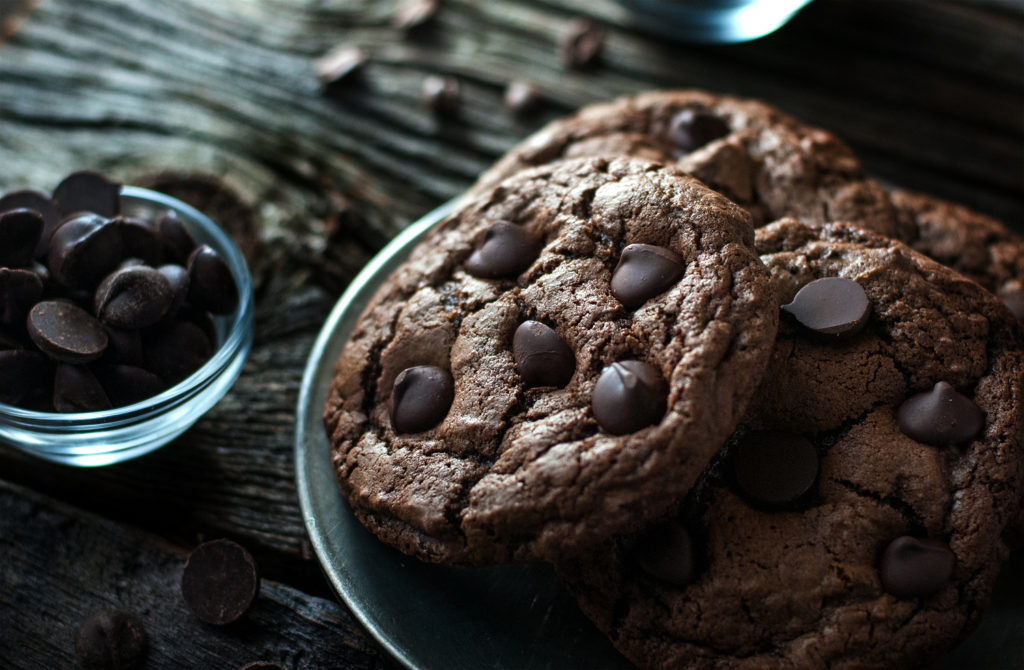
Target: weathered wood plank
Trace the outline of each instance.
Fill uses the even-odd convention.
[[[259,596],[241,620],[224,627],[209,626],[192,616],[181,597],[179,585],[186,552],[153,537],[79,511],[0,480],[0,535],[4,540],[0,545],[0,666],[10,670],[75,667],[74,635],[79,624],[95,610],[111,608],[132,612],[142,620],[150,640],[145,668],[157,669],[197,668],[234,670],[257,660],[275,662],[289,668],[341,668],[364,669],[392,667],[347,611],[332,601],[311,597],[282,584],[264,580]]]

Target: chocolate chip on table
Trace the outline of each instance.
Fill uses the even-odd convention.
[[[0,213],[16,209],[27,209],[39,213],[44,221],[44,228],[37,245],[34,255],[36,257],[45,256],[50,237],[59,224],[59,217],[55,203],[47,195],[31,190],[18,190],[6,194],[0,197]]]
[[[529,267],[538,256],[541,246],[540,240],[523,227],[506,221],[498,221],[489,228],[480,244],[465,262],[465,270],[474,276],[489,279],[514,277]]]
[[[517,327],[513,337],[513,357],[518,371],[528,387],[552,386],[561,388],[567,384],[575,372],[576,365],[575,356],[569,347],[551,327],[539,322],[530,320],[524,322]]]
[[[973,400],[961,394],[949,383],[940,380],[930,391],[911,396],[897,410],[896,417],[898,426],[903,433],[922,443],[934,446],[956,446],[968,442],[981,433],[985,425],[985,414]]]
[[[605,29],[598,23],[588,18],[578,17],[570,22],[560,44],[560,60],[567,67],[580,69],[592,66],[599,61],[604,47],[605,35]]]
[[[51,238],[48,254],[48,265],[55,281],[66,287],[76,289],[93,289],[101,279],[118,267],[125,257],[120,234],[114,226],[109,226],[107,220],[94,214],[86,213],[71,218],[58,227]]]
[[[0,267],[19,268],[31,263],[44,228],[44,219],[38,212],[26,209],[16,209],[0,213]]]
[[[535,111],[540,106],[541,97],[540,91],[536,86],[529,82],[521,80],[514,80],[506,87],[503,98],[503,105],[517,115],[525,116]]]
[[[187,270],[189,277],[189,298],[192,303],[215,314],[228,314],[234,311],[238,305],[239,299],[238,288],[230,269],[221,256],[212,248],[207,245],[202,245],[193,250],[187,261]]]
[[[200,326],[185,320],[175,320],[165,324],[161,323],[155,326],[143,337],[143,350],[147,369],[157,375],[168,384],[174,384],[186,378],[205,364],[212,354],[214,347],[209,337]]]
[[[892,541],[886,548],[881,558],[879,569],[882,586],[886,592],[900,598],[912,598],[930,595],[941,589],[950,579],[954,570],[956,557],[945,543],[932,539],[921,539],[910,536],[902,536]]]
[[[870,304],[863,288],[854,280],[838,277],[826,277],[809,282],[798,291],[791,303],[781,306],[782,310],[792,315],[801,325],[815,333],[837,339],[853,336],[864,328],[870,316]]]
[[[713,141],[729,134],[730,129],[724,120],[704,109],[698,108],[687,108],[676,114],[670,122],[669,135],[680,153],[689,153]]]
[[[64,413],[100,411],[110,409],[113,405],[102,385],[91,371],[86,366],[61,363],[56,366],[54,378],[52,403],[55,411]]]
[[[662,247],[645,244],[630,244],[623,249],[619,260],[611,278],[611,293],[628,308],[638,307],[651,298],[663,292],[679,280],[684,272],[683,259],[670,250]]]
[[[460,97],[460,87],[458,81],[453,77],[432,75],[425,78],[423,83],[421,97],[423,104],[437,115],[454,115],[458,109]]]
[[[120,212],[120,185],[95,172],[81,171],[69,175],[57,185],[53,192],[53,198],[60,216],[64,217],[81,212],[90,212],[110,219]]]
[[[357,48],[344,45],[337,47],[315,61],[314,70],[319,81],[325,85],[335,85],[356,77],[368,60],[365,52]]]
[[[592,398],[592,406],[595,419],[607,432],[618,435],[630,433],[659,422],[666,412],[668,386],[660,372],[650,364],[635,360],[627,360],[613,363],[603,370],[595,385]]]
[[[0,267],[0,323],[9,324],[16,324],[23,323],[26,315],[31,308],[41,297],[44,287],[43,281],[37,273],[31,270]]]
[[[9,349],[0,349],[0,402],[13,405],[19,405],[23,400],[31,395],[38,385],[38,380],[51,376],[51,365],[45,356],[33,351],[19,348]]]
[[[130,405],[156,395],[167,389],[168,385],[155,374],[137,366],[129,365],[115,364],[97,367],[96,375],[112,404],[117,407]]]
[[[645,532],[632,547],[631,554],[632,560],[643,570],[655,579],[679,586],[684,586],[692,582],[697,575],[697,557],[692,536],[684,526],[674,520],[660,524]]]
[[[425,365],[408,368],[399,373],[394,382],[389,402],[389,411],[393,430],[400,434],[418,433],[438,425],[446,416],[454,399],[454,384],[449,372],[436,366]]]
[[[99,285],[94,296],[94,312],[103,323],[116,328],[136,330],[148,327],[158,322],[167,314],[175,296],[165,275],[154,268],[144,265],[132,265],[117,270],[106,277]]]
[[[435,14],[438,8],[438,0],[406,0],[397,8],[390,21],[392,27],[404,30],[414,29],[428,22]]]
[[[241,545],[226,539],[218,539],[201,544],[192,551],[185,564],[181,581],[181,591],[186,604],[195,616],[204,622],[216,625],[224,625],[235,621],[242,616],[254,600],[260,589],[260,579],[256,563],[250,554]]]
[[[133,614],[116,610],[102,610],[93,613],[78,627],[75,637],[75,648],[78,662],[81,666],[90,670],[132,670],[141,666],[145,658],[148,646],[148,637],[141,620]]]
[[[819,468],[819,457],[816,449],[809,441],[797,434],[781,431],[755,431],[745,435],[730,453],[732,469],[736,482],[743,494],[755,502],[770,505],[781,505],[794,502],[810,491],[817,479]]]
[[[30,338],[40,350],[54,360],[70,363],[83,363],[99,357],[105,349],[108,341],[105,329],[97,319],[84,310],[69,302],[61,300],[50,300],[37,303],[29,312],[27,323]]]
[[[189,256],[198,245],[186,226],[174,213],[170,212],[162,217],[156,222],[155,227],[163,246],[165,260],[184,266]]]

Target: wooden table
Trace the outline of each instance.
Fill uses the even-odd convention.
[[[626,11],[612,0],[444,0],[432,21],[410,32],[391,27],[393,0],[74,0],[43,0],[25,15],[26,0],[1,0],[0,60],[0,191],[26,186],[47,191],[71,169],[96,168],[128,183],[157,186],[213,213],[246,250],[257,294],[256,343],[240,379],[225,399],[175,443],[137,461],[93,471],[52,465],[0,445],[0,668],[72,668],[74,630],[90,611],[120,607],[143,616],[152,641],[146,668],[234,668],[262,659],[297,668],[380,668],[394,665],[331,592],[310,549],[296,499],[292,457],[295,407],[302,369],[316,333],[341,290],[365,261],[404,225],[465,189],[482,169],[536,126],[588,102],[658,87],[699,87],[767,100],[846,139],[881,180],[958,200],[1024,230],[1024,9],[1014,1],[817,0],[780,32],[757,42],[730,46],[686,46],[632,31]],[[180,572],[189,548],[214,537],[231,537],[253,552],[265,578],[262,594],[243,622],[223,629],[202,625],[188,613],[178,591]],[[557,45],[570,19],[585,12],[611,27],[602,62],[588,71],[569,71],[558,62]],[[362,48],[369,58],[360,75],[325,90],[313,75],[313,60],[340,44]],[[440,73],[458,78],[462,95],[456,116],[438,118],[419,100],[425,77]],[[544,94],[540,111],[518,117],[502,106],[503,89],[513,77],[534,82]]]

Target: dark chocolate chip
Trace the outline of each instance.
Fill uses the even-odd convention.
[[[395,379],[389,403],[390,415],[393,429],[397,433],[416,433],[432,428],[441,422],[446,416],[454,398],[454,387],[452,377],[447,371],[435,366],[425,365],[404,369]]]
[[[899,598],[912,598],[930,595],[941,589],[951,578],[955,564],[955,555],[945,543],[931,539],[920,539],[904,535],[889,543],[882,556],[879,571],[883,589],[887,592]]]
[[[91,614],[77,629],[75,637],[75,648],[78,661],[81,666],[90,670],[132,670],[140,667],[145,659],[148,645],[148,637],[140,619],[130,613],[114,610],[102,610]]]
[[[697,575],[697,558],[693,540],[687,529],[677,522],[671,521],[661,524],[644,533],[633,547],[631,555],[634,562],[648,574],[656,579],[678,586],[684,586],[692,582]]]
[[[19,190],[7,194],[0,198],[0,212],[16,209],[27,209],[37,212],[44,218],[44,228],[37,245],[34,256],[39,257],[45,256],[47,250],[50,237],[59,224],[59,216],[55,203],[47,196],[36,191],[28,190]]]
[[[144,365],[142,338],[139,330],[124,330],[107,326],[106,330],[108,337],[108,345],[102,357],[104,362],[112,364],[121,364],[139,367]]]
[[[29,265],[33,258],[44,228],[44,221],[42,215],[34,211],[26,209],[17,209],[0,213],[0,267],[17,268]]]
[[[221,256],[213,249],[205,244],[196,248],[189,257],[187,267],[189,278],[189,300],[194,304],[215,314],[230,314],[238,306],[239,298],[238,288],[230,269]]]
[[[0,268],[0,323],[9,324],[22,323],[31,307],[38,301],[42,294],[44,286],[42,281],[38,274],[31,270],[19,269]]]
[[[175,264],[167,264],[156,268],[165,278],[168,282],[172,293],[172,299],[171,304],[168,310],[168,315],[172,316],[178,313],[188,297],[189,283],[189,278],[187,270],[182,266]]]
[[[488,229],[482,241],[466,261],[465,266],[466,271],[477,277],[493,279],[516,276],[530,266],[537,257],[541,247],[540,240],[523,227],[506,221],[498,221]]]
[[[570,22],[560,44],[560,60],[567,67],[581,69],[595,65],[600,59],[604,47],[605,35],[605,29],[598,23],[588,18],[578,17]]]
[[[917,394],[906,400],[897,411],[897,423],[901,431],[919,442],[934,446],[956,446],[970,441],[984,430],[985,422],[985,414],[975,402],[958,392],[947,382],[939,381],[931,391]]]
[[[114,406],[124,406],[136,403],[156,395],[168,388],[166,384],[155,374],[139,367],[128,365],[110,365],[97,368],[96,374],[107,394]]]
[[[169,310],[174,297],[170,284],[162,273],[151,267],[144,265],[137,265],[122,268],[107,276],[100,284],[94,296],[95,315],[108,326],[130,330],[142,329],[160,321]]]
[[[143,337],[143,345],[146,364],[146,368],[156,374],[168,384],[174,384],[184,379],[200,368],[212,355],[214,348],[206,333],[197,325],[189,321],[176,320],[156,325]]]
[[[33,391],[40,384],[40,380],[50,377],[52,373],[49,361],[42,355],[36,352],[24,349],[0,349],[0,402],[13,405],[20,405]]]
[[[90,212],[108,218],[116,216],[120,209],[120,185],[95,172],[81,171],[70,174],[54,189],[53,196],[59,215],[63,217],[82,212]]]
[[[103,387],[92,372],[86,366],[61,363],[56,366],[53,385],[53,407],[58,412],[84,412],[99,411],[109,409],[113,406]]]
[[[107,220],[92,214],[84,214],[65,221],[54,233],[51,239],[48,256],[49,267],[54,279],[65,287],[77,289],[93,289],[101,279],[118,267],[125,257],[121,237],[116,228],[107,224]]]
[[[167,260],[184,266],[189,256],[198,245],[185,224],[172,211],[158,220],[155,226],[163,246],[164,255]]]
[[[195,616],[204,622],[216,625],[223,625],[236,621],[245,613],[259,592],[260,578],[254,559],[241,545],[226,539],[218,539],[201,544],[192,551],[186,562],[181,579],[181,591],[186,604]]]
[[[458,81],[453,77],[432,75],[425,78],[422,87],[421,98],[424,105],[437,115],[454,115],[458,109],[460,96],[460,87]]]
[[[526,321],[519,325],[513,336],[513,355],[517,369],[528,387],[548,386],[563,387],[567,384],[575,372],[576,363],[574,353],[553,329],[542,323],[535,321]]]
[[[611,292],[625,307],[634,308],[640,306],[649,299],[665,291],[682,277],[684,270],[682,258],[670,250],[662,247],[644,244],[630,244],[624,248],[611,278]]]
[[[826,277],[809,282],[798,291],[791,303],[781,306],[782,310],[790,314],[804,327],[818,334],[839,338],[849,337],[861,331],[868,321],[870,314],[870,304],[863,288],[854,280],[838,277]]]
[[[594,416],[603,429],[613,434],[624,434],[634,432],[644,427],[658,423],[665,414],[668,390],[667,384],[660,372],[653,366],[641,361],[627,360],[613,363],[603,370],[594,387],[592,402]]]
[[[730,128],[722,119],[701,108],[689,108],[681,111],[672,118],[669,128],[669,135],[680,153],[689,153],[713,141],[729,134]]]
[[[37,303],[29,312],[27,323],[29,336],[39,349],[54,360],[71,363],[80,363],[95,359],[102,354],[108,343],[106,331],[100,322],[86,311],[69,302],[58,300],[50,300]]]
[[[119,217],[109,222],[121,238],[123,253],[126,257],[135,258],[148,265],[155,266],[161,262],[163,257],[163,246],[161,238],[155,229],[139,220]]]
[[[516,115],[526,116],[536,111],[539,107],[541,99],[541,92],[536,86],[529,82],[520,80],[516,80],[509,83],[504,93],[503,100],[504,105]]]
[[[392,16],[391,21],[392,27],[403,30],[408,30],[416,28],[428,22],[434,15],[438,8],[438,0],[407,0],[400,5]]]
[[[809,441],[797,434],[780,431],[758,431],[746,434],[731,452],[731,462],[736,481],[742,493],[755,502],[771,505],[781,505],[794,502],[810,491],[817,479],[819,468],[819,459],[816,449]]]
[[[337,85],[345,81],[355,79],[368,60],[365,52],[357,48],[343,45],[336,48],[316,60],[314,64],[314,70],[317,77],[322,84],[329,85]]]

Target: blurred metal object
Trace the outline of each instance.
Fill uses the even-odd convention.
[[[619,0],[632,9],[633,23],[639,28],[684,41],[700,43],[732,43],[753,40],[776,31],[812,0]]]

